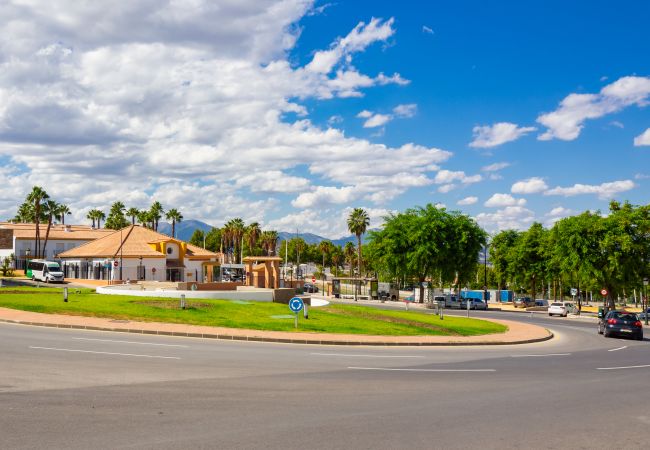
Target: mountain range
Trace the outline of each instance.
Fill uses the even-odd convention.
[[[332,240],[312,233],[303,233],[285,232],[278,232],[279,237],[278,241],[287,240],[297,237],[304,239],[309,244],[317,244],[325,240],[330,240],[334,245],[343,246],[348,242],[356,243],[356,236],[351,235]],[[188,219],[176,224],[176,238],[186,241],[189,241],[195,230],[199,229],[205,232],[212,230],[213,226],[198,220]],[[171,235],[171,224],[166,222],[159,222],[158,231],[164,234]],[[367,236],[367,235],[366,233],[363,238],[364,244]]]

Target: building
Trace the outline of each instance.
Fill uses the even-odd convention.
[[[98,229],[83,225],[65,225],[53,224],[50,229],[46,246],[40,255],[36,255],[35,236],[36,226],[32,223],[22,223],[0,222],[0,258],[8,257],[13,254],[15,258],[15,268],[24,269],[28,251],[30,258],[56,259],[56,255],[113,233],[115,230]],[[40,236],[40,246],[42,250],[47,232],[47,224],[39,224]]]
[[[110,234],[57,255],[62,264],[63,271],[67,278],[110,280],[143,280],[185,282],[212,280],[215,270],[221,265],[221,255],[195,246],[188,243],[137,225],[133,225],[117,231],[111,230]]]

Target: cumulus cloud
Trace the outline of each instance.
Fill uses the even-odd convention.
[[[416,114],[417,110],[417,104],[401,104],[393,108],[393,113],[398,117],[404,118],[408,118],[412,117]]]
[[[536,127],[520,127],[516,124],[507,122],[501,122],[488,126],[477,126],[473,128],[473,141],[468,145],[475,148],[489,148],[494,147],[516,140],[530,132],[535,131]]]
[[[489,207],[496,207],[519,206],[523,206],[527,203],[525,199],[522,198],[518,199],[515,198],[509,194],[495,193],[484,203],[484,206]]]
[[[542,178],[538,177],[533,177],[528,179],[519,181],[513,184],[511,188],[511,192],[515,194],[532,194],[539,193],[544,191],[549,188],[546,183]]]
[[[570,94],[561,101],[559,108],[552,112],[540,115],[537,119],[538,123],[547,127],[546,131],[537,138],[541,140],[559,139],[568,141],[575,140],[579,135],[587,119],[596,119],[622,110],[632,105],[643,106],[647,105],[650,94],[650,77],[627,76],[605,86],[596,94],[580,94],[574,93]]]
[[[380,205],[415,187],[433,184],[433,175],[451,155],[450,151],[410,143],[394,147],[349,137],[334,126],[341,120],[335,116],[324,129],[309,121],[306,100],[361,96],[366,89],[389,84],[403,85],[409,82],[397,74],[364,74],[352,66],[352,57],[377,43],[386,42],[395,32],[393,20],[373,19],[358,26],[324,50],[317,49],[310,64],[295,67],[290,58],[300,34],[299,20],[311,10],[312,2],[301,0],[242,0],[234,3],[202,0],[165,2],[121,2],[108,9],[100,2],[36,1],[8,3],[1,14],[3,29],[11,38],[0,41],[0,154],[2,186],[14,200],[24,197],[32,184],[42,185],[54,198],[69,204],[79,222],[91,206],[107,209],[112,201],[123,200],[128,206],[145,207],[154,199],[182,210],[185,217],[205,220],[216,225],[234,215],[268,224],[272,217],[285,214],[292,199],[297,209],[328,202],[338,212],[347,206],[341,199]],[[13,216],[6,203],[0,203],[0,213]],[[87,23],[93,23],[93,32],[88,34]]]
[[[650,146],[650,128],[647,129],[647,130],[640,135],[634,138],[634,145],[637,146]]]
[[[436,175],[434,179],[434,183],[439,184],[447,184],[452,183],[456,181],[460,182],[464,184],[469,184],[476,183],[482,181],[482,176],[479,174],[470,176],[466,175],[464,171],[452,171],[444,169],[439,171]]]
[[[495,172],[501,170],[510,166],[511,164],[507,162],[498,162],[500,163],[495,163],[482,167],[481,170],[487,172]]]
[[[425,25],[423,25],[422,30],[423,33],[428,34],[434,34],[434,30],[431,28]]]
[[[366,119],[363,125],[364,128],[374,128],[383,126],[395,118],[409,118],[414,116],[417,111],[417,104],[402,104],[393,108],[393,114],[386,114],[374,113],[368,110],[364,110],[358,113],[356,117]]]
[[[522,206],[509,206],[492,213],[480,213],[475,217],[478,223],[488,231],[492,232],[511,229],[523,230],[529,228],[535,219],[534,212]]]
[[[383,114],[374,114],[365,121],[363,125],[364,128],[371,128],[380,127],[392,120],[392,116]]]
[[[457,202],[458,205],[472,205],[477,203],[478,201],[478,197],[474,196],[469,196],[462,199]]]
[[[567,197],[579,195],[594,194],[599,198],[604,200],[613,198],[617,194],[628,191],[636,187],[635,183],[630,180],[619,180],[621,181],[608,182],[598,185],[576,184],[570,187],[556,187],[545,192],[545,195],[559,195]]]

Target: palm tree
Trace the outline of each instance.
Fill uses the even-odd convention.
[[[156,231],[158,230],[159,221],[164,211],[162,204],[158,201],[155,201],[150,208],[151,217],[150,218],[152,222],[152,229]]]
[[[42,252],[45,259],[46,257],[46,248],[53,219],[58,212],[60,205],[56,202],[52,200],[47,200],[42,206],[44,213],[48,216],[48,221],[45,238],[44,240]]]
[[[353,273],[354,259],[356,255],[356,250],[353,243],[348,241],[345,245],[343,252],[344,252],[345,261],[349,264],[350,270],[350,277],[353,277]]]
[[[137,219],[140,224],[146,228],[151,228],[151,216],[150,211],[146,210],[142,210],[141,212],[140,210],[137,216]]]
[[[105,219],[106,218],[106,214],[102,211],[100,210],[96,210],[95,217],[97,221],[97,228],[101,228],[101,221]]]
[[[60,220],[62,225],[65,225],[65,216],[71,214],[71,210],[70,209],[67,205],[63,204],[59,204],[59,207],[55,215],[55,217],[59,220]]]
[[[260,234],[260,241],[263,249],[266,255],[270,256],[275,253],[275,250],[277,245],[277,241],[279,237],[277,231],[271,231],[265,231]]]
[[[176,238],[175,237],[175,229],[176,223],[180,223],[183,219],[183,217],[181,213],[176,209],[170,209],[166,214],[166,219],[172,221],[172,237]]]
[[[41,215],[41,207],[43,201],[49,199],[49,195],[45,191],[45,190],[38,186],[34,186],[30,192],[27,197],[27,201],[34,205],[34,210],[35,234],[35,257],[38,258],[40,247],[40,226],[39,222]]]
[[[361,208],[354,208],[350,214],[347,221],[348,228],[350,232],[356,235],[358,244],[357,248],[358,254],[358,273],[359,277],[362,277],[362,264],[361,236],[365,233],[370,222],[367,212]]]
[[[140,212],[137,208],[133,207],[131,207],[125,212],[126,216],[130,217],[132,222],[132,225],[135,225],[136,218],[139,216]]]
[[[256,248],[257,242],[260,237],[261,230],[258,222],[253,222],[246,227],[245,232],[245,236],[248,242],[249,254],[253,255],[255,248]]]
[[[323,258],[323,275],[324,277],[325,269],[325,259],[327,254],[331,253],[333,246],[331,242],[327,240],[324,240],[319,243],[318,247],[321,252],[322,252]]]
[[[34,221],[34,205],[30,202],[26,201],[21,204],[17,211],[17,213],[14,220],[20,223],[28,223]]]
[[[341,264],[343,257],[342,251],[341,251],[340,247],[334,247],[333,250],[331,257],[332,266],[334,269],[335,276],[337,272],[338,274],[338,270]]]
[[[241,251],[241,242],[244,234],[245,226],[244,221],[240,218],[234,218],[227,222],[224,228],[227,230],[227,235],[229,239],[225,242],[232,244],[232,263],[235,259],[238,247]]]

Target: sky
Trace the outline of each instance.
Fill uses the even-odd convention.
[[[619,0],[614,8],[609,1],[442,1],[174,0],[146,0],[123,2],[60,0],[8,0],[0,8],[0,210],[0,219],[9,219],[34,184],[41,186],[56,200],[69,205],[73,215],[66,222],[86,223],[85,214],[92,208],[107,210],[115,200],[143,209],[157,199],[167,208],[178,208],[185,217],[219,226],[233,217],[259,222],[264,229],[310,232],[334,239],[348,234],[345,219],[353,207],[366,208],[375,229],[387,214],[430,203],[471,215],[490,233],[509,228],[526,229],[536,220],[549,227],[558,219],[588,210],[607,211],[611,199],[648,205],[650,190],[650,2]]]

